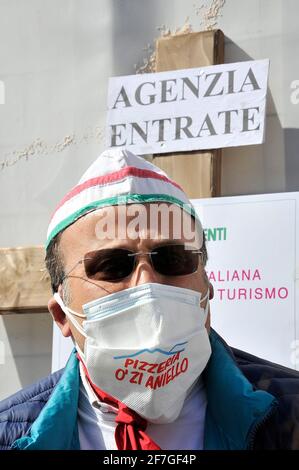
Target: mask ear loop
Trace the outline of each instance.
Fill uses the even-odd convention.
[[[79,323],[74,317],[74,315],[79,317],[86,318],[86,316],[77,312],[74,311],[66,306],[58,293],[55,293],[54,296],[55,299],[67,317],[71,322],[76,329],[86,338],[87,338],[87,334]],[[85,361],[85,355],[84,353],[74,339],[73,340],[73,341],[78,352],[83,362]]]
[[[57,303],[58,303],[62,310],[73,325],[85,338],[88,336],[80,324],[74,317],[75,316],[81,317],[82,318],[86,318],[86,316],[77,312],[76,312],[69,308],[65,306],[64,302],[63,301],[58,293],[54,293],[54,297]]]
[[[200,304],[206,300],[207,300],[206,306],[205,307],[204,312],[205,322],[206,320],[208,315],[209,305],[209,300],[210,288],[208,288],[207,292],[204,296],[202,299],[201,297]]]

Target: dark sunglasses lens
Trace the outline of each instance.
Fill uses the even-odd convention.
[[[88,253],[85,255],[84,264],[87,277],[91,279],[111,282],[120,280],[130,275],[134,268],[134,256],[128,256],[132,253],[128,250],[120,249],[104,249]]]
[[[176,276],[185,275],[193,273],[198,269],[199,259],[199,253],[187,248],[183,245],[166,245],[153,249],[154,253],[152,255],[152,262],[154,267],[157,272],[163,275],[170,276]]]

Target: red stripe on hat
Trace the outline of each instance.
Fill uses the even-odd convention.
[[[157,173],[151,170],[142,169],[135,167],[128,166],[123,169],[119,171],[102,176],[92,178],[77,186],[72,189],[62,200],[56,208],[53,214],[52,218],[59,208],[69,200],[83,191],[93,186],[103,186],[120,180],[128,176],[134,176],[142,178],[149,178],[161,180],[165,182],[169,183],[176,187],[183,192],[182,188],[176,183],[165,176]]]

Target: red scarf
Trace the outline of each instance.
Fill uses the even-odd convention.
[[[118,450],[161,450],[160,448],[145,432],[147,425],[147,421],[136,413],[136,412],[130,409],[124,404],[102,390],[92,383],[85,365],[79,355],[77,356],[83,367],[87,379],[90,385],[96,394],[100,401],[113,406],[118,409],[118,412],[115,421],[117,424],[115,431],[115,438]]]

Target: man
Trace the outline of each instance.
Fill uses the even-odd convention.
[[[213,297],[213,288],[208,282],[205,270],[207,254],[201,225],[185,193],[158,168],[127,151],[110,150],[103,153],[82,177],[78,185],[65,196],[54,213],[48,232],[46,263],[50,274],[54,296],[49,302],[49,310],[64,336],[71,336],[76,347],[64,369],[2,402],[0,406],[0,444],[3,449],[229,449],[299,449],[299,373],[262,360],[240,351],[230,349],[210,326],[209,300]]]

